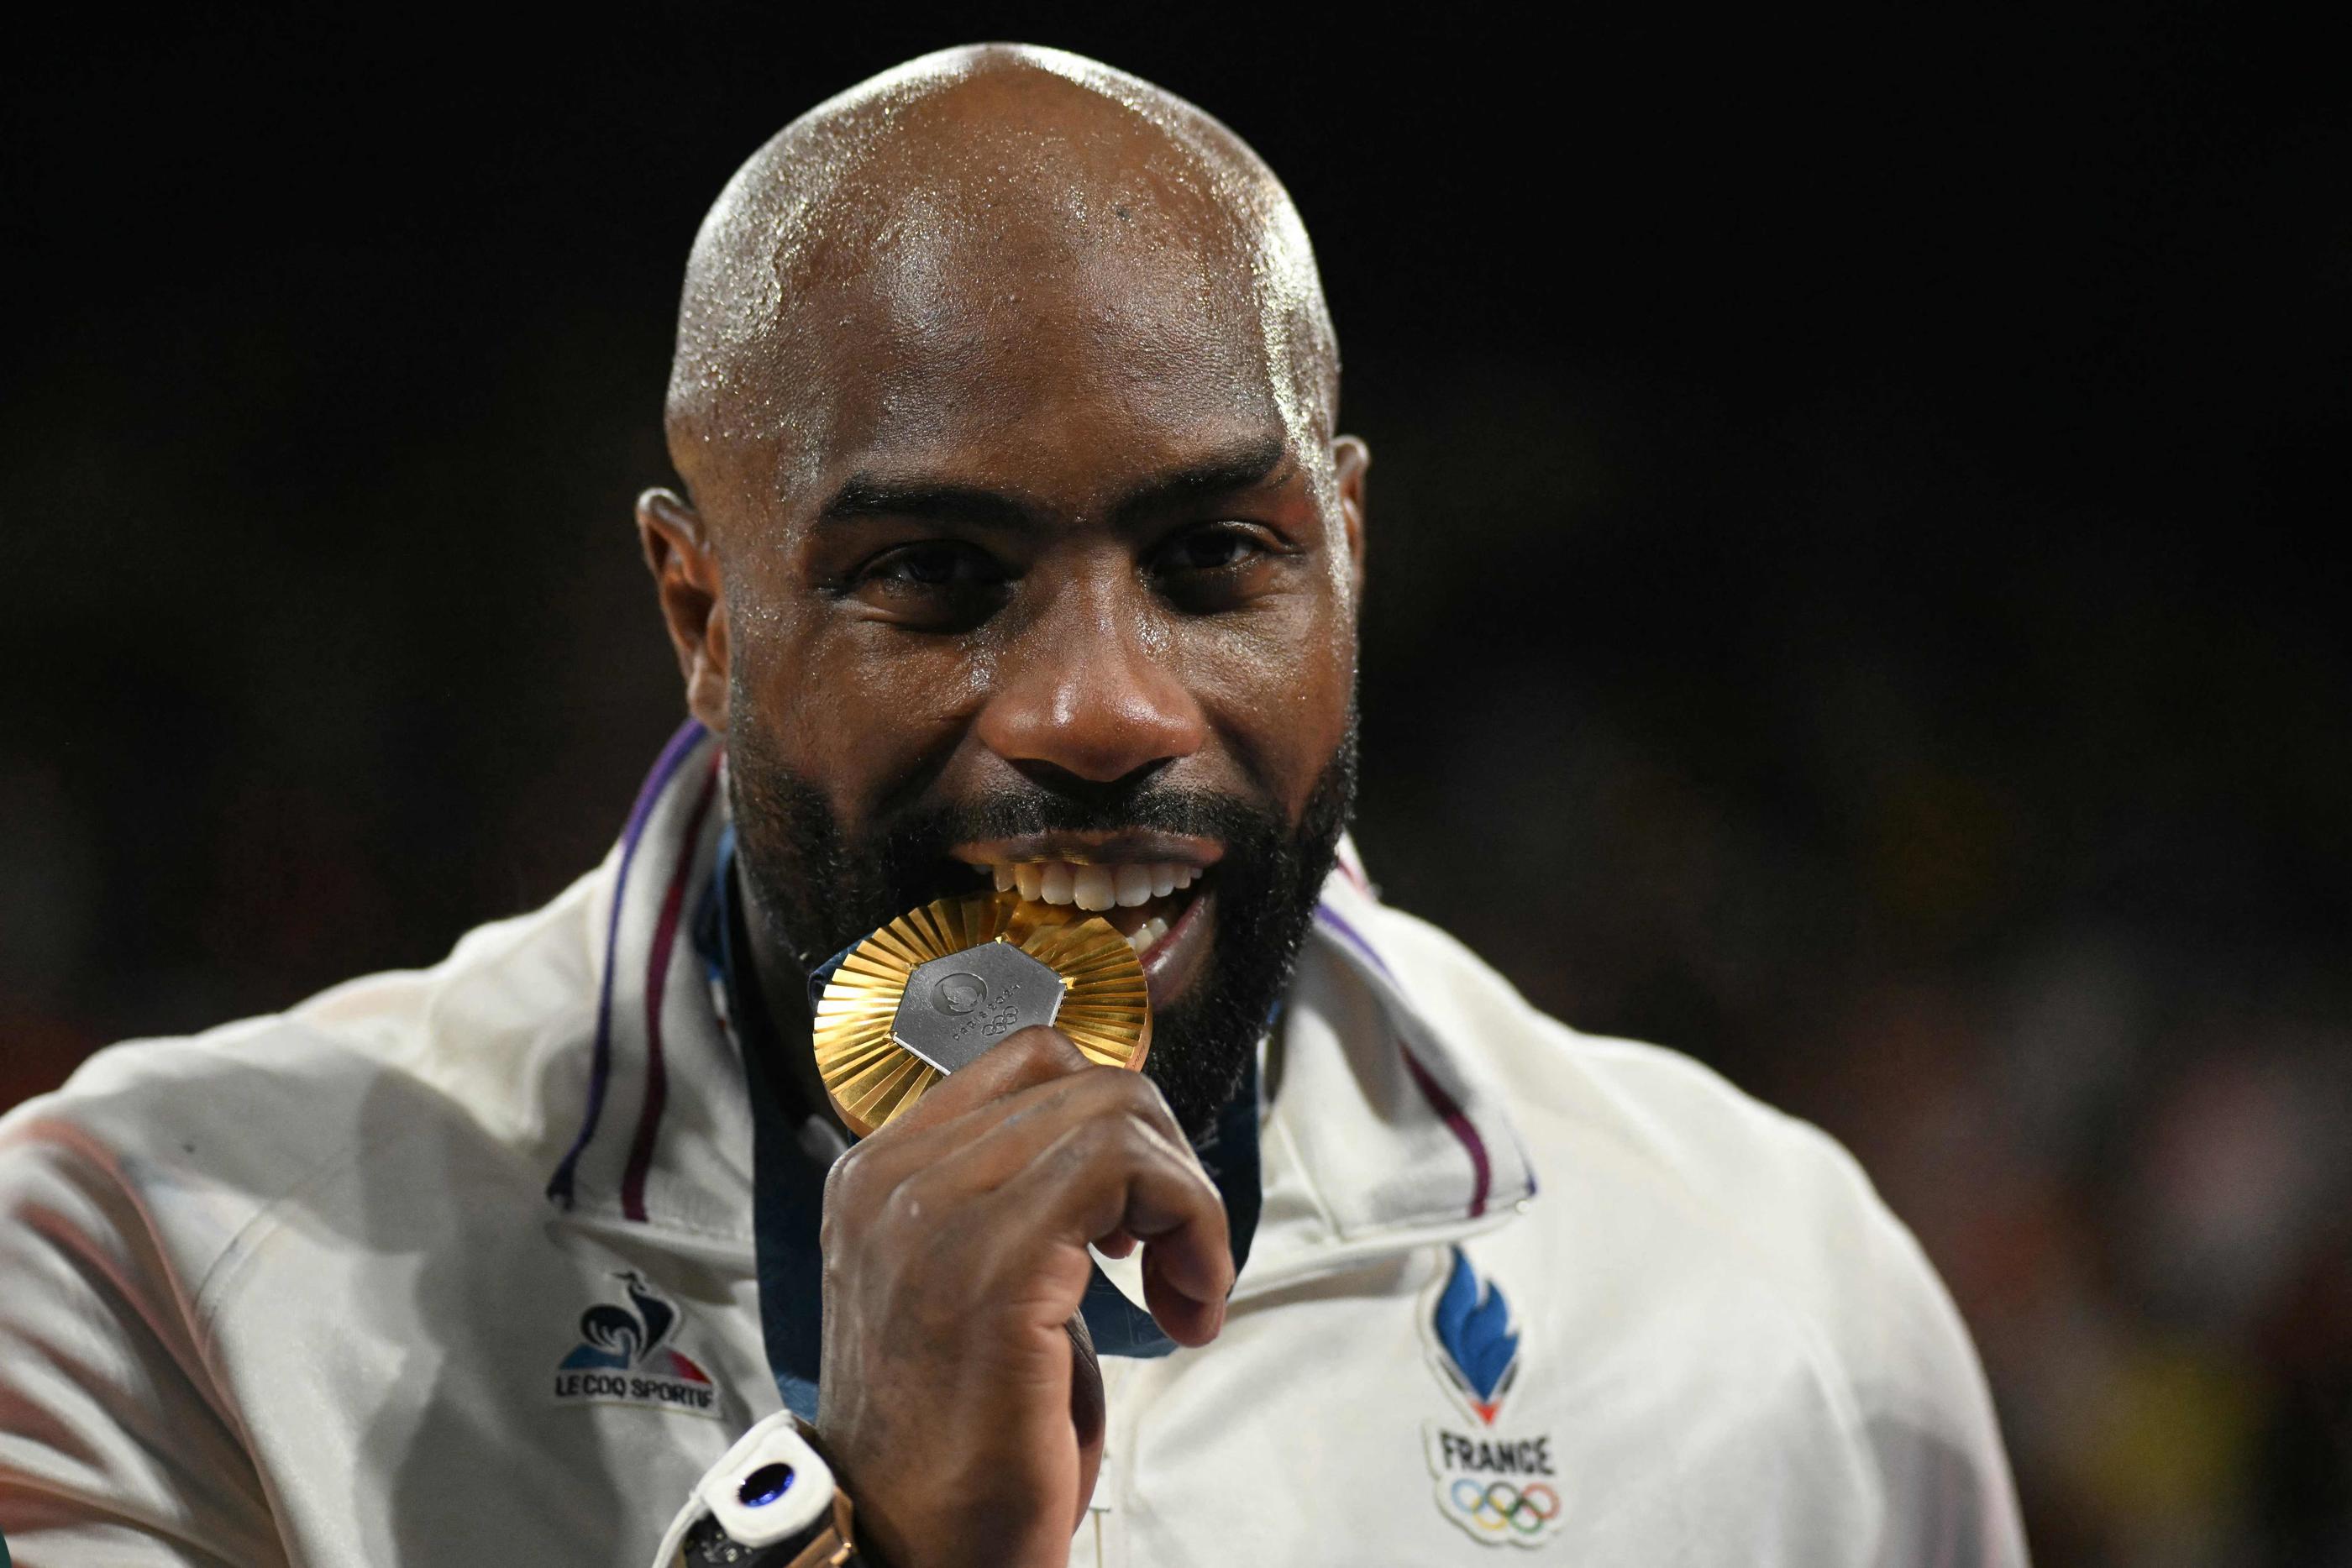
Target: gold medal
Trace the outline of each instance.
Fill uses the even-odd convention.
[[[828,979],[816,1009],[813,1040],[819,1073],[845,1124],[863,1137],[913,1105],[932,1085],[1013,1032],[1039,1023],[1055,1027],[1094,1062],[1140,1070],[1149,1049],[1151,1023],[1145,977],[1132,946],[1107,921],[1066,906],[1027,902],[1010,893],[982,893],[936,901],[898,917],[856,944]]]

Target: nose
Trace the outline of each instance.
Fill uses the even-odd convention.
[[[1122,604],[1117,589],[1107,585],[1076,602],[1055,607],[1003,657],[998,684],[977,716],[977,737],[992,752],[1045,784],[1058,777],[1100,785],[1138,775],[1199,750],[1208,728],[1202,710],[1151,634],[1148,611]]]

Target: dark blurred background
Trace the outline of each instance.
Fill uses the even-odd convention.
[[[931,47],[993,35],[1065,45],[1149,76],[1224,117],[1286,176],[1317,240],[1347,358],[1346,422],[1375,448],[1361,847],[1391,898],[1459,932],[1545,1007],[1583,1028],[1669,1042],[1846,1140],[1930,1249],[1971,1322],[1995,1385],[2041,1560],[2055,1564],[2352,1563],[2352,732],[2342,468],[2352,386],[2352,138],[2340,54],[2225,7],[1718,24],[1586,16],[1540,32],[1281,13],[919,13],[698,5],[609,26],[404,11],[380,24],[192,22],[160,36],[101,10],[18,55],[5,99],[9,317],[0,432],[9,594],[0,630],[0,1105],[53,1084],[99,1044],[279,1007],[349,974],[433,961],[466,926],[540,903],[600,856],[681,702],[628,523],[634,491],[668,476],[657,424],[679,268],[698,218],[737,162],[787,118],[867,73]]]

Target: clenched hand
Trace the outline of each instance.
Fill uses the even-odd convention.
[[[1179,1344],[1202,1345],[1220,1331],[1234,1275],[1223,1203],[1153,1084],[1138,1072],[1089,1064],[1057,1030],[1033,1027],[1010,1037],[837,1161],[827,1185],[822,1234],[824,1302],[818,1428],[857,1511],[859,1538],[887,1568],[1061,1568],[1092,1490],[1102,1450],[1103,1399],[1099,1374],[1077,1312],[1090,1276],[1089,1243],[1118,1254],[1141,1244],[1147,1306]]]

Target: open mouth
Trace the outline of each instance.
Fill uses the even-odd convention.
[[[1223,852],[1210,843],[1155,839],[1145,841],[1012,842],[959,847],[954,856],[987,877],[999,891],[1012,891],[1025,900],[1098,915],[1130,943],[1144,971],[1154,1007],[1162,1006],[1189,985],[1208,943],[1207,906],[1213,901],[1214,863]]]

